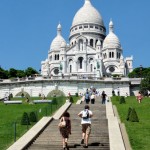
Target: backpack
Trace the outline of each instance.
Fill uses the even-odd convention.
[[[83,119],[88,119],[89,117],[89,112],[86,108],[84,111],[83,109],[82,116]]]

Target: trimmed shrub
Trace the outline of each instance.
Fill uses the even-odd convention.
[[[35,113],[36,112],[30,112],[29,117],[30,122],[37,122],[37,117]]]
[[[134,108],[133,108],[129,116],[129,121],[134,122],[139,122],[139,120],[136,112]]]
[[[124,96],[121,96],[119,102],[121,104],[127,103],[125,101],[125,100]]]
[[[72,104],[74,101],[72,96],[70,96],[69,99]]]
[[[57,105],[58,103],[56,97],[53,97],[52,104]]]
[[[21,125],[30,125],[29,117],[27,113],[25,112],[24,111],[21,121]]]
[[[78,93],[75,93],[76,97],[78,97]]]
[[[129,118],[130,114],[131,114],[132,109],[133,108],[129,107],[127,117],[126,119],[128,122]]]

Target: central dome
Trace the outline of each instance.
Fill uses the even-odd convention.
[[[104,24],[102,18],[100,14],[92,5],[90,1],[91,0],[85,0],[85,2],[83,6],[83,7],[80,8],[76,14],[73,20],[72,25],[73,26],[80,24],[88,23],[97,24],[103,26],[104,26]]]

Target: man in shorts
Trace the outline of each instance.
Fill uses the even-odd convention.
[[[91,111],[89,106],[87,105],[85,105],[84,110],[81,111],[81,112],[77,115],[83,119],[81,119],[82,131],[82,137],[81,144],[84,144],[85,142],[85,144],[84,148],[88,148],[88,142],[91,131],[91,119],[93,115],[92,111]]]

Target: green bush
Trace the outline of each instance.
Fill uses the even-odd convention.
[[[78,97],[78,93],[75,93],[76,97]]]
[[[52,104],[57,105],[58,104],[57,99],[56,97],[53,97]]]
[[[37,122],[38,120],[37,121],[37,117],[35,113],[36,112],[30,112],[29,117],[30,122]]]
[[[29,117],[27,113],[25,112],[24,111],[21,121],[21,125],[30,125]]]
[[[132,109],[133,108],[129,107],[127,117],[126,119],[128,122],[129,118],[130,114],[131,114]]]
[[[72,104],[74,101],[72,96],[70,96],[69,99]]]
[[[133,108],[129,116],[129,121],[134,122],[139,122],[139,119],[136,112],[134,108]]]
[[[126,102],[124,96],[121,96],[119,102],[121,104],[127,103]]]

